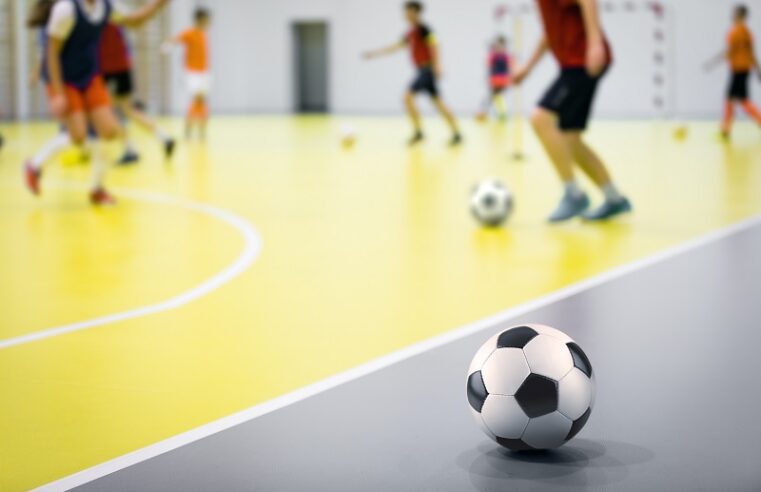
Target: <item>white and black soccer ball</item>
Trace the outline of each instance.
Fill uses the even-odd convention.
[[[587,422],[593,408],[595,396],[595,382],[591,364],[582,349],[568,336],[559,330],[544,325],[532,324],[510,328],[489,339],[477,352],[468,370],[467,397],[472,415],[483,432],[502,446],[514,451],[548,449],[559,447],[577,435]]]
[[[479,183],[474,187],[471,195],[470,204],[471,212],[476,219],[483,225],[491,227],[499,226],[507,220],[511,214],[513,209],[513,198],[511,192],[504,184],[497,180],[489,179]]]

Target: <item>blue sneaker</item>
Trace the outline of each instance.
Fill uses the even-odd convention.
[[[607,220],[616,216],[631,212],[632,208],[631,204],[627,198],[623,197],[619,200],[615,201],[606,200],[596,209],[582,215],[585,221],[602,221]]]
[[[126,151],[122,156],[117,162],[118,165],[125,166],[133,164],[139,161],[139,156],[136,152],[132,151]]]
[[[588,196],[584,193],[575,196],[567,192],[563,197],[553,213],[547,219],[549,222],[554,223],[566,221],[580,215],[586,211],[590,204]]]

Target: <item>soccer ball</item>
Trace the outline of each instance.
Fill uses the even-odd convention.
[[[506,221],[512,212],[513,206],[513,200],[512,195],[506,186],[497,180],[492,179],[483,181],[475,186],[471,195],[471,211],[474,217],[482,224],[486,226],[495,227],[500,225]]]
[[[544,325],[532,324],[510,328],[489,339],[477,352],[470,366],[467,381],[467,398],[473,417],[484,433],[499,444],[514,451],[551,449],[559,447],[577,435],[587,422],[593,408],[595,396],[595,382],[591,364],[582,349],[569,337],[560,331]]]
[[[356,132],[353,126],[346,124],[341,126],[339,133],[342,147],[346,149],[351,149],[355,145],[357,137]]]

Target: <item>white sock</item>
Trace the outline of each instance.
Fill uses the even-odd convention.
[[[606,200],[612,202],[616,202],[620,201],[623,197],[613,183],[607,183],[602,189]]]
[[[571,180],[564,183],[564,190],[567,195],[574,197],[578,197],[584,194],[583,192],[575,180]]]
[[[32,158],[30,161],[31,165],[36,169],[40,169],[49,159],[69,145],[71,142],[68,133],[64,132],[61,132],[53,138],[48,141]]]
[[[91,168],[92,172],[91,179],[91,189],[96,190],[103,187],[107,166],[106,164],[108,152],[106,147],[107,143],[101,140],[94,140],[91,145],[92,152],[91,163]]]
[[[170,139],[168,135],[161,130],[162,129],[157,128],[155,131],[155,135],[160,141],[165,142],[169,141]]]

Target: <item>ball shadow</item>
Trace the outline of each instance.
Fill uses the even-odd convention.
[[[524,452],[512,452],[487,442],[481,444],[475,448],[461,454],[457,460],[457,465],[469,473],[470,481],[476,490],[483,492],[508,490],[512,492],[527,489],[535,490],[537,482],[560,489],[564,488],[593,487],[608,485],[620,482],[628,476],[630,466],[650,461],[655,454],[651,451],[632,444],[610,441],[596,441],[577,439],[570,444],[556,450]]]

